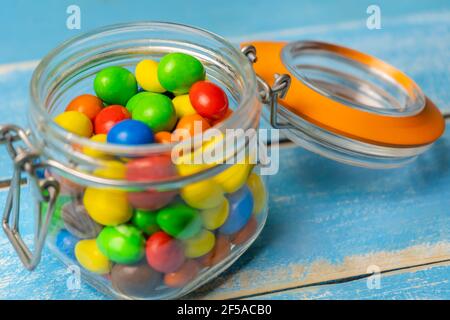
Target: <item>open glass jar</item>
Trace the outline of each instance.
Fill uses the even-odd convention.
[[[40,252],[44,239],[55,254],[66,264],[79,266],[85,279],[100,290],[119,298],[160,299],[177,298],[208,281],[232,264],[256,238],[263,226],[267,215],[267,195],[264,183],[251,157],[249,139],[237,139],[237,144],[222,144],[223,158],[207,163],[203,161],[195,162],[194,156],[204,154],[212,140],[203,139],[195,144],[196,137],[177,143],[130,146],[100,143],[73,134],[58,126],[52,119],[57,114],[63,112],[70,100],[81,94],[93,93],[92,84],[96,73],[108,66],[121,66],[133,71],[136,64],[143,58],[157,60],[169,52],[187,53],[199,59],[205,67],[207,79],[220,85],[226,91],[233,114],[213,128],[222,134],[227,129],[253,129],[254,134],[259,125],[261,103],[257,94],[256,78],[249,61],[240,51],[218,37],[205,31],[175,24],[155,23],[140,23],[106,28],[69,41],[52,51],[38,66],[32,78],[28,133],[14,126],[2,126],[2,138],[7,145],[16,166],[4,219],[4,228],[27,268],[33,269],[39,261]],[[26,172],[36,191],[38,232],[33,255],[24,243],[18,231],[19,209],[17,203],[21,172]],[[39,170],[44,170],[44,177],[38,178]],[[217,148],[221,134],[213,144]]]
[[[119,298],[164,299],[180,297],[208,281],[231,265],[252,243],[263,228],[267,215],[267,192],[255,158],[255,149],[248,136],[235,145],[222,144],[222,158],[206,164],[191,163],[192,158],[209,150],[211,143],[195,143],[195,137],[180,144],[158,144],[133,147],[99,143],[68,133],[52,121],[53,117],[62,111],[73,97],[91,92],[94,75],[107,66],[121,66],[133,71],[137,62],[145,58],[157,60],[169,52],[188,53],[201,61],[206,69],[207,79],[224,88],[234,111],[231,116],[213,127],[221,134],[212,144],[219,146],[226,129],[240,129],[244,137],[258,128],[262,103],[268,106],[264,111],[271,125],[300,146],[335,160],[350,164],[372,168],[393,168],[406,164],[428,149],[444,130],[444,121],[440,112],[413,81],[391,66],[377,59],[351,49],[321,42],[301,41],[289,44],[278,42],[256,42],[243,44],[241,52],[222,38],[203,30],[176,24],[151,22],[110,26],[63,43],[42,60],[32,77],[28,132],[11,124],[0,126],[0,142],[5,144],[14,164],[14,171],[3,220],[3,228],[27,269],[33,269],[38,264],[44,240],[65,264],[80,266],[86,280],[100,290]],[[33,254],[22,240],[18,229],[21,173],[28,173],[30,183],[35,190],[37,230]],[[181,146],[183,152],[174,158],[172,152]],[[233,165],[226,160],[237,159]]]

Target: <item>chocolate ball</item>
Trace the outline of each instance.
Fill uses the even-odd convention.
[[[136,264],[131,265],[115,264],[112,269],[111,274],[111,279],[113,287],[118,291],[126,295],[144,298],[153,295],[155,289],[162,281],[162,274],[152,269],[144,260]]]

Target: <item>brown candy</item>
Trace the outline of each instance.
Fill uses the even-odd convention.
[[[256,232],[257,226],[257,222],[256,217],[252,216],[247,223],[241,230],[234,234],[231,238],[231,242],[236,245],[239,245],[244,243],[251,238],[254,233]]]
[[[228,256],[230,252],[231,248],[231,244],[228,236],[224,235],[217,236],[215,245],[213,249],[209,253],[198,259],[198,260],[202,265],[210,267],[217,264]]]
[[[89,239],[96,238],[102,229],[102,226],[95,222],[88,214],[85,209],[84,205],[81,202],[74,201],[66,203],[62,208],[61,212],[62,211],[61,215],[66,229],[75,236],[81,239]]]
[[[197,261],[193,260],[188,260],[176,271],[171,273],[167,273],[164,277],[164,282],[168,287],[177,288],[182,287],[188,283],[195,278],[199,271],[200,267]]]
[[[126,295],[137,297],[146,297],[154,294],[155,289],[162,281],[162,274],[151,268],[144,260],[138,263],[131,265],[127,265],[115,264],[112,269],[111,274],[111,279],[113,287],[118,291]]]

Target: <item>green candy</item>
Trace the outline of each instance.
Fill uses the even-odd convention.
[[[110,66],[100,71],[96,76],[94,80],[94,89],[98,97],[108,104],[116,104],[124,106],[127,104],[128,100],[136,94],[138,90],[136,79],[130,71],[122,67],[116,66]]]
[[[162,131],[172,131],[177,121],[176,113],[172,101],[168,97],[162,94],[146,92],[146,94],[135,99],[138,100],[132,103],[132,119],[140,121],[144,123],[150,127],[154,133]]]
[[[144,97],[150,93],[144,91],[144,92],[140,92],[136,94],[127,101],[126,107],[127,109],[130,113],[130,115],[140,100]]]
[[[122,224],[117,226],[106,226],[100,233],[97,238],[97,245],[100,251],[109,259],[114,262],[122,264],[132,264],[140,261],[144,255],[145,251],[145,240],[139,229],[131,225]]]
[[[168,234],[179,239],[188,239],[198,234],[202,226],[202,220],[199,212],[195,209],[181,203],[174,203],[160,210],[157,215],[157,222],[160,228]]]
[[[184,94],[188,92],[190,88],[194,83],[205,79],[205,70],[201,62],[194,57],[183,53],[171,53],[164,56],[159,63],[157,71],[158,79],[161,85],[167,90],[177,94]]]
[[[134,212],[132,219],[132,223],[143,232],[147,235],[151,235],[159,230],[159,227],[156,220],[157,215],[157,211],[149,211],[138,209]]]
[[[72,201],[72,197],[70,196],[63,195],[59,195],[56,200],[56,202],[54,206],[54,212],[50,222],[49,229],[49,233],[51,234],[55,233],[59,231],[59,229],[63,228],[64,226],[62,219],[62,209],[66,203],[68,203]],[[45,215],[47,211],[48,207],[48,202],[42,202],[41,207],[41,214],[43,219],[45,219]],[[48,194],[48,192],[44,193]]]

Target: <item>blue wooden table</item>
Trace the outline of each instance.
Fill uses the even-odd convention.
[[[313,299],[450,299],[450,132],[448,132],[424,155],[415,162],[401,169],[377,171],[347,166],[325,159],[287,143],[281,149],[281,169],[279,174],[270,178],[270,214],[266,226],[258,240],[228,271],[190,296],[196,298]],[[243,1],[214,3],[207,1],[132,1],[77,1],[81,11],[81,30],[66,29],[67,8],[73,1],[13,1],[0,12],[0,37],[2,44],[0,55],[0,116],[2,122],[12,122],[24,125],[30,76],[39,59],[62,40],[101,25],[136,20],[155,20],[174,21],[203,27],[223,35],[237,44],[242,40],[263,39],[295,40],[300,39],[316,39],[341,43],[375,55],[402,69],[414,79],[445,113],[450,111],[450,2],[444,1],[376,1],[381,8],[382,30],[370,30],[366,28],[367,8],[373,1]],[[103,295],[83,283],[80,289],[71,290],[66,286],[70,275],[65,267],[46,250],[40,266],[33,273],[23,270],[5,236],[0,234],[0,299],[106,299]],[[7,181],[11,173],[9,161],[3,149],[0,153],[0,180]],[[31,221],[25,217],[23,229],[27,239],[31,239]],[[24,213],[33,206],[26,192],[21,202]],[[0,204],[5,200],[7,186],[0,191]]]

